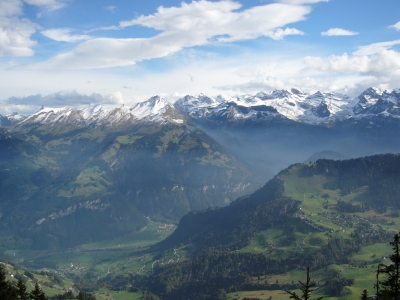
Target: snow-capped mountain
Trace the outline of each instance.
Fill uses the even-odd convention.
[[[197,97],[187,96],[177,101],[175,104],[180,110],[188,114],[195,119],[204,119],[219,123],[226,122],[230,123],[240,121],[248,121],[259,123],[274,119],[287,119],[298,122],[315,125],[331,124],[336,122],[353,118],[358,119],[368,117],[386,116],[396,118],[400,118],[400,90],[388,91],[381,91],[375,88],[369,88],[359,96],[353,99],[345,95],[337,93],[325,93],[319,92],[312,94],[308,94],[298,89],[284,90],[276,90],[269,93],[260,92],[255,95],[246,95],[235,97],[226,97],[220,96],[215,99],[201,95]]]
[[[52,108],[44,107],[36,113],[21,121],[20,124],[27,123],[60,123],[95,126],[111,126],[125,124],[132,124],[139,121],[158,122],[171,122],[180,123],[184,122],[182,114],[172,105],[159,96],[155,96],[144,102],[138,103],[132,107],[122,105],[117,107],[106,105],[91,105],[82,109],[68,107],[56,108]]]
[[[180,109],[196,119],[205,118],[231,122],[242,120],[251,120],[258,123],[268,120],[279,118],[310,124],[328,123],[332,120],[345,117],[352,113],[352,109],[354,105],[354,101],[347,96],[335,93],[324,93],[318,92],[311,95],[305,93],[298,89],[278,90],[269,93],[260,92],[255,95],[246,95],[238,97],[226,97],[220,96],[216,99],[207,98],[205,102],[205,96],[193,97],[188,96],[177,101],[175,105]]]
[[[118,107],[103,105],[92,105],[82,109],[68,107],[56,108],[50,108],[44,107],[36,113],[26,118],[15,114],[6,117],[0,116],[2,125],[34,123],[63,123],[92,126],[111,126],[125,124],[132,124],[140,122],[166,122],[183,123],[186,119],[185,115],[197,120],[214,124],[229,124],[249,122],[259,124],[276,120],[289,120],[301,123],[315,125],[331,125],[344,120],[380,117],[389,117],[400,119],[400,89],[389,91],[382,91],[376,88],[369,88],[356,98],[351,98],[342,94],[317,92],[313,94],[309,94],[297,89],[293,88],[289,90],[276,90],[268,93],[260,92],[254,95],[230,96],[219,96],[214,98],[201,94],[197,96],[188,95],[178,100],[172,105],[159,96],[155,96],[144,102],[138,103],[131,107],[123,105]]]

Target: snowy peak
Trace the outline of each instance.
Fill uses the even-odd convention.
[[[137,104],[132,107],[122,105],[117,107],[104,105],[90,105],[80,109],[68,107],[56,108],[41,107],[43,108],[20,123],[42,123],[53,124],[58,123],[90,126],[94,127],[99,126],[110,126],[132,124],[142,121],[157,122],[170,122],[181,123],[185,122],[182,118],[176,119],[179,114],[173,111],[175,108],[159,96],[155,96],[146,101]],[[174,118],[169,117],[173,114]]]
[[[158,96],[154,96],[148,100],[137,104],[131,109],[131,113],[140,119],[146,117],[159,114],[165,111],[165,106],[166,108],[167,103],[164,99]]]
[[[274,119],[289,119],[298,122],[310,124],[330,124],[350,118],[358,118],[360,117],[382,115],[384,111],[388,116],[395,117],[400,116],[400,89],[390,92],[383,92],[375,88],[370,88],[363,92],[359,97],[352,99],[345,95],[338,93],[326,93],[319,91],[313,94],[308,94],[299,89],[293,88],[289,90],[277,90],[267,93],[262,91],[254,95],[230,96],[219,96],[215,99],[200,95],[197,97],[187,96],[177,101],[175,106],[192,117],[199,120],[215,122],[219,124],[224,123],[247,122],[260,123]]]
[[[398,88],[392,91],[382,91],[378,89],[373,88],[369,88],[358,97],[357,96],[358,101],[353,110],[356,115],[376,115],[396,117],[400,117],[400,93]]]
[[[15,116],[0,117],[1,125],[6,126],[14,123],[61,123],[91,126],[107,126],[137,124],[141,122],[154,122],[161,123],[165,122],[184,123],[188,116],[196,120],[213,124],[243,124],[248,122],[257,124],[268,123],[274,120],[291,120],[297,122],[315,125],[332,124],[343,120],[379,117],[400,118],[400,89],[389,91],[382,91],[376,88],[369,88],[357,97],[353,99],[345,95],[337,93],[326,93],[319,91],[313,94],[306,93],[299,89],[293,88],[289,90],[277,90],[267,93],[262,91],[254,95],[220,96],[214,98],[201,94],[197,96],[188,95],[178,100],[172,105],[160,96],[155,96],[146,101],[136,104],[132,107],[122,105],[117,107],[104,105],[91,105],[81,109],[68,107],[56,108],[50,108],[44,107],[36,113],[26,118]]]
[[[366,113],[369,108],[376,104],[380,97],[382,96],[383,92],[380,90],[376,88],[371,87],[366,90],[359,96],[355,99],[359,101],[358,102],[355,106],[353,110],[355,114],[361,114]]]
[[[199,94],[201,95],[195,96],[188,95],[181,99],[180,99],[175,102],[175,106],[183,110],[183,111],[187,111],[191,109],[191,108],[210,107],[217,106],[220,102],[213,98],[205,96],[204,94]]]

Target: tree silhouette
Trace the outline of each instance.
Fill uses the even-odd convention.
[[[31,299],[36,300],[48,300],[48,298],[44,293],[37,282],[36,283],[34,289],[31,293],[30,295]]]
[[[379,281],[377,279],[376,289],[377,287],[377,298],[384,298],[389,297],[394,300],[400,300],[400,285],[399,281],[400,273],[400,237],[398,233],[394,235],[393,241],[389,243],[392,247],[394,253],[389,256],[391,263],[388,265],[380,264],[377,271],[377,276],[383,273],[386,277],[385,280]]]
[[[361,300],[368,300],[368,291],[365,289],[364,289],[361,296],[360,297]]]
[[[302,296],[298,295],[294,292],[287,291],[287,293],[291,295],[290,298],[296,300],[310,300],[312,291],[314,291],[315,290],[311,288],[316,284],[311,284],[311,279],[309,275],[309,267],[307,267],[307,276],[306,283],[299,281],[302,287],[300,289],[302,293]],[[319,300],[323,298],[324,297],[320,297],[314,300]]]
[[[20,300],[28,300],[29,298],[29,292],[28,294],[26,286],[20,277],[19,279],[18,277],[18,281],[16,286],[18,298]]]

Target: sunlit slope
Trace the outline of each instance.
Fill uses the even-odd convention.
[[[297,224],[306,224],[311,231],[324,232],[348,237],[353,232],[357,225],[376,216],[375,223],[388,226],[394,229],[395,220],[400,203],[397,190],[400,186],[399,156],[389,154],[342,161],[320,160],[313,164],[302,164],[294,165],[281,172],[273,179],[255,193],[237,200],[228,207],[213,210],[191,213],[183,218],[176,232],[163,243],[191,243],[206,246],[205,239],[212,245],[218,245],[222,247],[230,244],[248,243],[257,232],[278,227],[273,225],[271,221],[279,222],[284,220],[288,224],[288,219]],[[353,220],[347,220],[346,214],[357,213]],[[197,241],[200,237],[205,240],[201,243]],[[289,202],[294,204],[288,207]],[[221,233],[226,238],[221,238]],[[261,217],[259,211],[263,211]],[[231,239],[225,239],[231,235]]]
[[[69,280],[55,272],[49,272],[48,270],[44,269],[37,271],[28,270],[24,268],[17,264],[1,259],[0,260],[0,265],[2,265],[4,273],[6,274],[6,280],[12,283],[16,284],[19,277],[25,284],[28,292],[32,291],[36,283],[39,283],[42,289],[47,296],[52,296],[56,295],[63,294],[68,290],[73,290],[76,295],[79,291],[74,284],[73,280]]]
[[[364,288],[373,289],[374,271],[379,263],[383,263],[391,250],[388,244],[394,232],[398,231],[399,217],[398,210],[399,200],[394,193],[400,185],[399,167],[400,157],[393,153],[343,161],[320,160],[313,164],[296,164],[281,172],[263,187],[251,195],[238,199],[228,207],[188,214],[181,221],[176,231],[154,249],[165,249],[177,247],[193,253],[192,257],[178,264],[163,267],[155,274],[150,277],[149,286],[154,292],[166,299],[173,299],[177,294],[191,297],[201,292],[206,299],[212,299],[220,289],[231,291],[260,291],[257,295],[265,295],[268,290],[281,290],[294,289],[293,280],[305,280],[298,275],[308,267],[312,268],[314,279],[322,285],[316,294],[320,296],[358,298]],[[361,269],[368,268],[368,272]]]

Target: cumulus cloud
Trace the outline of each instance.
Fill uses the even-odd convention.
[[[19,15],[22,13],[22,2],[18,0],[4,0],[0,1],[0,17],[5,17]]]
[[[32,56],[34,53],[32,47],[36,45],[36,41],[30,39],[31,35],[40,27],[36,24],[27,19],[20,19],[16,17],[0,17],[0,56]]]
[[[309,56],[305,57],[304,61],[309,68],[323,72],[340,74],[353,73],[357,73],[362,75],[383,76],[387,76],[396,75],[400,70],[400,53],[390,49],[392,46],[400,44],[400,40],[395,40],[386,42],[374,43],[369,45],[361,46],[351,55],[345,53],[342,55],[332,55],[327,58]]]
[[[23,4],[22,0],[0,0],[0,56],[31,56],[35,53],[32,48],[36,45],[36,41],[32,40],[31,37],[40,27],[38,24],[34,23],[28,19],[19,17],[23,14]],[[59,6],[60,2],[56,0],[24,0],[24,2],[31,5],[48,7],[55,6]]]
[[[88,35],[71,35],[71,33],[72,29],[68,28],[59,28],[57,29],[50,29],[42,31],[41,32],[43,35],[47,37],[56,41],[71,42],[76,42],[89,39],[92,37]]]
[[[397,88],[400,77],[400,52],[390,49],[395,45],[400,44],[400,40],[372,44],[360,47],[354,53],[338,55],[333,55],[326,57],[312,56],[308,56],[303,59],[303,65],[299,64],[296,68],[290,64],[281,66],[282,72],[278,73],[272,65],[266,65],[255,68],[242,68],[234,74],[242,78],[234,84],[227,84],[214,87],[224,91],[242,92],[251,93],[261,90],[282,89],[287,89],[293,87],[301,87],[304,91],[322,90],[338,91],[349,94],[353,96],[370,86],[378,86],[386,88]]]
[[[400,31],[400,21],[395,24],[388,27],[390,28],[393,28],[397,30],[398,31]]]
[[[34,54],[32,47],[37,43],[29,38],[39,27],[38,25],[25,18],[22,19],[17,16],[22,14],[23,3],[19,0],[2,0],[0,3],[0,56],[30,56]]]
[[[46,95],[37,94],[24,97],[10,97],[3,102],[7,105],[20,106],[35,106],[39,107],[42,106],[51,107],[78,106],[92,104],[115,104],[113,105],[121,104],[123,99],[122,94],[118,92],[105,96],[95,93],[89,95],[81,94],[74,90],[68,90]]]
[[[119,27],[124,28],[130,26],[145,26],[162,32],[152,38],[133,38],[127,39],[99,38],[90,40],[82,43],[69,52],[58,55],[48,61],[29,66],[31,68],[53,69],[58,68],[64,69],[73,68],[82,69],[132,65],[141,60],[164,57],[168,56],[188,47],[199,46],[217,42],[232,42],[253,39],[264,36],[274,39],[281,39],[288,35],[300,35],[304,33],[294,28],[282,28],[290,24],[304,20],[311,11],[311,7],[276,3],[255,7],[241,11],[236,11],[241,8],[241,4],[233,1],[224,1],[214,2],[202,0],[203,1],[194,1],[189,4],[183,2],[180,7],[165,8],[160,6],[155,14],[145,16],[143,15],[131,20],[120,22]]]
[[[322,37],[323,36],[349,36],[358,35],[358,32],[355,32],[348,30],[340,28],[332,28],[327,31],[323,32],[321,32]]]

